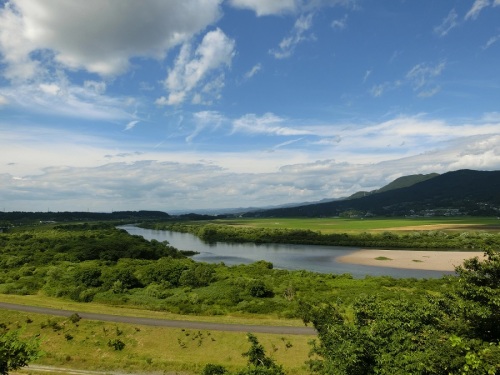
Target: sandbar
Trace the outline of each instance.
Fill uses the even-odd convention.
[[[363,265],[409,269],[440,271],[454,271],[456,266],[462,265],[463,261],[467,259],[477,257],[481,260],[485,257],[484,252],[462,251],[446,251],[394,250],[362,249],[347,255],[336,258],[337,262]]]

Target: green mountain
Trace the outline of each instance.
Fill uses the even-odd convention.
[[[421,216],[440,215],[474,215],[479,216],[500,215],[500,171],[486,171],[460,170],[431,177],[406,187],[393,188],[399,184],[403,185],[411,181],[414,177],[394,182],[392,186],[388,185],[381,191],[357,198],[303,206],[268,210],[246,214],[246,216],[273,217],[321,217],[344,216],[364,216],[368,215],[385,216],[402,216],[417,215]]]
[[[398,178],[387,185],[379,189],[367,192],[362,191],[355,193],[346,199],[355,199],[367,196],[373,194],[379,193],[391,190],[398,189],[411,186],[417,183],[439,176],[439,174],[435,173],[429,174],[420,174],[405,176]]]

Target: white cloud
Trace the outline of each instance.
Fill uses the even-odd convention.
[[[466,14],[464,18],[465,18],[465,20],[471,19],[476,20],[479,15],[479,14],[484,8],[489,6],[490,4],[490,0],[475,0],[474,3],[471,8]]]
[[[342,18],[332,21],[331,26],[333,28],[337,30],[344,30],[347,26],[347,18],[348,18],[347,14],[342,17]]]
[[[173,68],[169,70],[168,75],[165,81],[165,86],[169,93],[167,98],[163,97],[157,100],[157,104],[162,105],[175,105],[183,103],[189,95],[203,83],[205,93],[211,95],[217,95],[220,89],[223,84],[220,80],[220,75],[210,82],[206,82],[211,73],[219,71],[225,67],[229,67],[235,54],[235,41],[226,36],[219,28],[215,30],[208,32],[194,52],[190,44],[184,44],[181,49],[178,55]],[[199,92],[194,94],[202,95]]]
[[[274,49],[269,51],[276,59],[282,59],[290,57],[293,53],[297,45],[305,41],[315,39],[312,34],[306,35],[306,33],[312,26],[313,13],[311,13],[306,15],[302,15],[297,19],[291,32],[289,36],[283,39],[280,43],[278,49]]]
[[[487,42],[483,47],[482,46],[483,50],[485,50],[491,47],[491,46],[499,41],[500,41],[500,34],[495,36],[494,36],[490,38]]]
[[[13,87],[0,88],[0,96],[6,98],[7,105],[20,109],[28,113],[40,113],[44,114],[77,118],[96,120],[121,120],[130,118],[129,112],[131,104],[129,98],[113,98],[96,92],[93,85],[80,87],[71,85],[63,80],[56,81],[58,82],[35,84],[23,84]]]
[[[298,7],[298,1],[294,0],[271,0],[273,1],[265,0],[230,0],[229,3],[234,7],[244,9],[249,9],[255,12],[257,16],[273,15],[296,11]]]
[[[129,130],[133,129],[140,121],[138,120],[132,120],[134,121],[130,121],[126,126],[124,130],[128,131]]]
[[[435,66],[431,66],[425,63],[421,63],[416,65],[406,74],[406,78],[411,81],[414,88],[416,90],[420,89],[428,84],[430,80],[440,75],[446,66],[445,62],[441,62]]]
[[[458,15],[454,8],[452,9],[447,16],[443,19],[442,23],[434,28],[434,32],[440,36],[442,37],[447,35],[450,31],[458,25]]]
[[[294,52],[297,45],[307,40],[314,40],[314,36],[312,34],[306,35],[305,34],[312,26],[313,13],[309,13],[308,15],[302,15],[296,20],[290,35],[282,40],[279,45],[279,48],[268,51],[272,55],[277,59],[284,59],[290,57]]]
[[[220,6],[221,0],[196,0],[174,1],[152,0],[145,2],[124,2],[120,0],[87,0],[83,2],[76,2],[61,0],[50,0],[35,2],[28,0],[11,0],[0,11],[0,52],[6,67],[4,74],[8,79],[29,79],[40,73],[41,65],[51,60],[69,69],[82,69],[105,76],[114,76],[128,70],[131,57],[144,57],[163,58],[169,49],[185,41],[217,20],[221,16]],[[43,59],[33,58],[35,52],[45,54]]]
[[[284,135],[293,137],[276,144],[271,154],[264,149],[245,151],[195,152],[180,148],[175,149],[176,140],[161,150],[151,148],[139,149],[102,138],[84,136],[75,132],[24,127],[15,131],[5,123],[0,129],[0,147],[6,156],[0,167],[0,195],[3,207],[9,210],[46,210],[48,204],[52,210],[160,209],[164,210],[212,207],[235,207],[287,203],[345,196],[360,190],[374,190],[402,175],[436,172],[440,173],[455,169],[467,168],[489,170],[500,170],[500,140],[498,114],[490,113],[484,116],[483,123],[451,124],[439,119],[428,119],[423,116],[400,117],[384,122],[361,126],[354,124],[350,126],[331,124],[320,126],[308,126],[309,134],[299,134],[283,124],[286,120],[271,114],[260,117],[250,115],[235,121],[246,132],[256,131],[269,136]],[[197,124],[212,129],[229,121],[216,111],[203,111],[196,114]],[[320,137],[313,148],[303,149],[313,137]],[[121,162],[109,162],[117,157]]]
[[[441,87],[435,83],[436,79],[444,70],[446,66],[446,62],[441,62],[434,65],[427,63],[420,63],[412,67],[407,73],[404,78],[393,81],[388,81],[378,84],[373,85],[369,91],[370,94],[374,97],[380,97],[389,91],[406,86],[411,86],[416,93],[418,97],[425,98],[431,97],[437,94],[441,89]]]
[[[296,135],[302,135],[311,134],[310,131],[302,129],[296,129],[282,125],[286,120],[271,113],[267,113],[260,117],[259,117],[254,114],[248,114],[240,118],[233,121],[233,132],[241,132],[253,134],[268,134],[285,136]]]
[[[39,87],[41,91],[47,94],[53,95],[57,95],[61,90],[61,86],[60,88],[57,84],[52,83],[50,84],[40,84]]]
[[[0,107],[8,104],[9,103],[8,99],[4,96],[0,95]]]
[[[255,65],[249,70],[249,71],[244,74],[244,78],[246,79],[250,79],[251,78],[255,75],[262,69],[262,65],[259,63]]]
[[[215,111],[202,111],[194,113],[195,128],[186,138],[186,142],[191,143],[194,139],[197,136],[206,129],[215,130],[221,126],[226,120],[219,112]]]
[[[88,81],[84,81],[84,88],[87,89],[93,90],[96,94],[103,94],[106,90],[106,83],[102,81],[97,82],[99,81],[86,80]]]
[[[372,74],[372,70],[366,70],[366,71],[363,77],[363,83],[365,83],[371,75]]]

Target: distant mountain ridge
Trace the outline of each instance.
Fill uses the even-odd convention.
[[[437,173],[432,173],[430,174],[420,174],[405,176],[400,177],[388,184],[379,189],[367,192],[362,191],[355,193],[346,199],[354,199],[363,197],[369,195],[397,189],[411,186],[417,183],[422,182],[440,175]]]
[[[367,216],[371,215],[384,216],[401,216],[416,215],[427,216],[436,214],[449,215],[500,215],[500,171],[489,171],[459,170],[438,175],[418,175],[398,179],[385,187],[367,195],[361,197],[316,204],[306,205],[297,207],[266,210],[254,213],[248,213],[244,216],[275,217],[320,217],[343,216]],[[410,182],[420,180],[414,184]]]

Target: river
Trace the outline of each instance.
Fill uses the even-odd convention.
[[[148,240],[168,241],[170,245],[180,250],[192,250],[200,253],[190,258],[196,261],[211,263],[218,263],[223,262],[227,265],[248,264],[261,260],[272,262],[275,269],[298,270],[304,270],[322,273],[342,274],[347,272],[356,278],[385,275],[399,278],[438,278],[446,274],[453,274],[453,272],[402,269],[387,267],[369,266],[341,263],[337,262],[336,258],[359,250],[359,248],[331,246],[281,244],[228,243],[218,242],[214,244],[206,244],[193,234],[169,231],[145,229],[130,225],[118,227],[133,235],[139,235]]]

